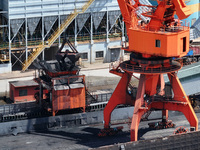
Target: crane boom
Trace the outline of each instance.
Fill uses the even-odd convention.
[[[184,2],[183,0],[157,0],[158,4],[157,8],[154,6],[141,4],[139,1],[140,0],[133,0],[135,1],[129,0],[118,0],[118,3],[123,17],[126,24],[127,29],[129,29],[131,24],[134,25],[133,22],[133,13],[137,13],[135,11],[138,7],[143,6],[154,8],[149,11],[145,13],[143,13],[144,16],[152,18],[148,26],[152,28],[153,29],[157,29],[161,27],[167,23],[172,22],[174,21],[174,17],[175,13],[176,13],[180,20],[187,18],[190,14],[191,16],[192,12],[189,8]]]
[[[182,25],[180,21],[174,18],[175,13],[178,17],[182,19],[186,18],[192,13],[190,9],[186,6],[183,0],[157,0],[159,6],[153,6],[146,4],[141,4],[139,0],[117,0],[127,29],[127,34],[129,38],[129,47],[126,48],[127,51],[140,53],[143,55],[149,55],[167,57],[181,57],[187,54],[189,50],[189,25]],[[138,22],[142,18],[138,16],[138,11],[142,9],[145,10],[142,14],[144,17],[148,17],[149,21],[145,22],[145,24],[138,24]],[[156,41],[162,43],[157,46],[155,46]],[[173,47],[169,45],[172,43]]]

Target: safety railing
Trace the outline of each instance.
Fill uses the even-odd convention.
[[[69,77],[65,76],[52,78],[52,83],[53,81],[54,86],[67,85],[78,83],[86,84],[85,83],[85,76],[84,75],[81,75],[77,76],[71,76]]]
[[[35,102],[35,101],[33,102],[21,103],[15,104],[11,104],[1,105],[0,108],[0,115],[8,115],[15,114],[21,112],[25,112],[36,109],[38,106]]]
[[[24,41],[23,43],[19,41],[16,42],[12,43],[11,42],[11,46],[13,49],[18,48],[25,47],[26,45],[26,44]],[[37,45],[41,44],[41,40],[36,40],[34,41],[28,41],[28,46],[39,46]],[[7,42],[3,42],[5,43],[0,44],[0,50],[10,49],[9,48],[9,43]]]
[[[64,31],[70,24],[75,18],[79,13],[81,13],[85,12],[94,1],[95,0],[90,0],[82,7],[81,11],[78,11],[77,9],[67,18],[66,19],[61,25],[61,26],[56,29],[54,33],[50,36],[47,42],[47,45],[44,45],[43,42],[39,45],[37,49],[33,53],[29,55],[28,59],[23,62],[22,72],[23,71],[25,71],[31,64],[40,54],[44,49],[51,46],[56,40]]]
[[[15,49],[24,47],[27,45],[24,43],[22,43],[18,41],[15,42],[11,44],[12,49]],[[30,48],[35,47],[41,44],[41,40],[36,40],[34,41],[28,41],[28,47]],[[83,36],[78,36],[76,39],[76,41],[88,41],[91,40],[91,36],[85,35],[81,35]],[[101,33],[97,35],[93,35],[93,40],[97,40],[106,39],[107,37],[106,35],[103,35],[106,33]],[[7,42],[0,44],[0,50],[10,49],[9,48],[9,43]],[[121,37],[121,33],[110,33],[109,36],[108,34],[108,38],[114,38]],[[68,39],[72,42],[74,42],[75,41],[75,37],[71,37]],[[54,44],[58,44],[59,42],[57,39],[54,43]],[[64,41],[63,40],[62,37],[60,42]]]
[[[0,44],[0,50],[4,50],[9,48],[9,43],[3,42],[5,43]]]
[[[99,94],[98,97],[98,102],[101,101],[99,102],[104,102],[109,100],[112,95],[112,93],[109,93],[105,94]]]
[[[18,48],[25,47],[26,45],[23,41],[23,43],[19,41],[17,41],[13,43],[12,42],[11,47],[15,49]],[[30,49],[31,48],[37,46],[41,44],[41,40],[40,40],[36,39],[38,40],[28,41],[28,45]],[[87,35],[79,35],[76,39],[76,41],[85,41],[91,40],[91,36]],[[106,39],[107,37],[105,34],[106,33],[100,33],[96,35],[93,35],[93,40],[97,40]],[[108,35],[108,39],[109,38],[113,38],[122,37],[121,32],[117,33],[111,33]],[[0,50],[4,50],[9,48],[9,43],[7,42],[3,42],[5,43],[0,44]],[[72,42],[74,42],[75,41],[75,37],[70,36],[69,40]],[[54,43],[58,44],[59,42],[57,39]],[[63,40],[62,37],[60,42],[64,41]]]
[[[95,97],[95,98],[99,104],[101,102],[105,102],[109,101],[109,100],[112,95],[112,93],[104,93],[106,94],[101,94],[93,95],[91,96]]]
[[[178,21],[173,23],[173,24],[168,26],[164,26],[160,28],[158,28],[155,26],[151,26],[140,24],[135,27],[135,29],[138,29],[146,31],[156,32],[160,33],[158,32],[167,33],[176,33],[182,31],[188,30],[190,28],[189,26],[189,22],[185,20],[186,21],[182,21],[178,20]]]
[[[172,0],[167,0],[169,1],[165,0],[159,0],[161,3],[161,1],[165,1],[168,5],[171,4],[172,4]],[[189,3],[191,0],[184,0],[185,4]],[[158,1],[156,0],[150,0],[153,1]]]
[[[145,74],[152,73],[165,73],[179,70],[181,68],[181,64],[175,61],[173,61],[171,66],[169,67],[162,67],[154,68],[146,66],[146,68],[144,65],[144,67],[136,65],[130,64],[126,62],[121,63],[120,66],[122,69],[130,72],[141,73],[147,73]]]

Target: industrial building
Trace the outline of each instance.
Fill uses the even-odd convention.
[[[38,0],[34,1],[28,0],[1,0],[0,10],[1,8],[0,45],[1,52],[0,57],[1,62],[0,67],[1,73],[6,72],[10,72],[13,70],[26,70],[36,58],[47,60],[54,59],[54,55],[62,41],[62,38],[66,35],[75,46],[82,56],[82,62],[90,63],[99,62],[111,62],[117,60],[120,56],[120,49],[122,42],[126,42],[125,27],[117,1],[118,0],[59,0],[55,1],[51,0]],[[198,25],[194,26],[200,15],[199,8],[199,0],[194,0],[186,2],[191,7],[194,13],[188,18],[190,25],[193,27],[191,36],[193,40],[200,35]],[[149,0],[141,0],[141,3],[149,3]],[[66,34],[62,34],[66,28]],[[155,3],[155,1],[150,1],[151,3]],[[142,10],[138,13],[141,14]]]

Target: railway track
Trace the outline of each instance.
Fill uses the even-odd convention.
[[[21,120],[28,119],[44,117],[52,116],[50,115],[52,114],[48,112],[41,107],[34,101],[32,102],[20,103],[12,104],[0,105],[0,122],[5,122]],[[107,94],[90,95],[86,97],[87,101],[86,111],[89,112],[99,111],[104,109],[106,105],[112,94],[113,93],[105,93]],[[195,108],[199,108],[200,102],[200,93],[195,93],[197,94],[190,95],[191,103],[193,106],[196,113],[199,113],[200,111],[200,110]],[[68,114],[79,113],[83,111],[80,109],[74,109],[72,110],[66,110],[60,111],[59,115],[63,115]],[[148,116],[147,117],[143,116],[145,117],[144,120],[147,119],[150,114],[144,114]],[[121,105],[117,107],[119,108],[120,107],[127,107],[125,106],[121,106]],[[91,98],[92,95],[92,100]]]
[[[28,119],[51,116],[51,113],[48,112],[41,107],[34,101],[34,102],[21,103],[15,104],[11,104],[1,105],[0,108],[0,122],[5,122],[21,120]],[[94,95],[92,96],[96,98],[96,101],[93,100],[92,103],[91,103],[87,101],[89,103],[86,107],[86,111],[96,111],[103,110],[105,107],[112,94],[113,93],[108,93],[106,94],[102,94]],[[71,110],[65,110],[60,112],[59,115],[67,114],[71,114],[81,112],[81,109],[75,109]]]
[[[21,120],[37,118],[43,117],[47,117],[51,116],[51,113],[48,112],[34,102],[26,102],[28,103],[9,104],[4,105],[0,105],[0,122],[5,122]],[[86,112],[93,112],[103,110],[107,104],[107,103],[110,98],[112,94],[113,93],[105,93],[107,94],[103,94],[93,95],[93,98],[97,99],[95,100],[97,101],[92,100],[91,103],[88,101],[87,100],[88,105],[86,107]],[[71,110],[64,110],[59,112],[58,115],[61,115],[79,113],[83,111],[80,109],[73,109]],[[199,93],[195,95],[192,95],[192,99],[191,100],[192,106],[194,103],[196,108],[200,104],[199,97],[200,94]],[[144,114],[148,116],[144,118],[143,119],[143,120],[147,120],[150,114]],[[200,112],[199,109],[195,109],[195,112],[198,113]],[[118,108],[121,107],[127,107],[119,105]],[[197,102],[193,101],[195,100],[199,101]],[[195,98],[196,96],[196,100]]]

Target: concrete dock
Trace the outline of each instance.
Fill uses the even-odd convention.
[[[127,124],[119,124],[118,126],[123,125],[124,128],[122,132],[116,135],[105,137],[98,137],[97,135],[99,131],[103,128],[103,124],[89,125],[76,127],[66,128],[57,128],[46,131],[34,131],[34,132],[18,134],[17,136],[1,136],[0,145],[0,150],[23,150],[27,149],[32,150],[56,150],[54,149],[63,150],[80,150],[102,147],[100,146],[112,145],[129,142],[130,138],[129,125]],[[161,121],[159,120],[153,120],[149,121],[141,121],[139,128],[139,140],[153,139],[172,135],[175,129],[176,128],[172,128],[159,130],[148,129],[148,123],[150,122]],[[184,126],[189,130],[189,124],[183,115],[179,113],[175,112],[170,112],[169,120],[173,120],[177,127],[180,126]],[[149,116],[155,117],[156,113]],[[200,114],[197,113],[198,118],[200,119]],[[114,127],[116,126],[111,126]]]

